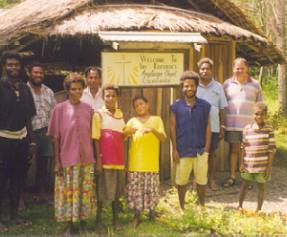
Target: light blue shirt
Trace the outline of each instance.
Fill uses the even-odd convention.
[[[197,89],[197,97],[205,100],[211,104],[211,110],[210,114],[211,124],[211,128],[212,132],[218,133],[220,130],[220,126],[219,115],[220,109],[224,109],[228,105],[227,102],[223,88],[221,84],[213,79],[211,81],[206,87],[200,83]]]

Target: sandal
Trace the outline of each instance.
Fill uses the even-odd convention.
[[[223,182],[223,187],[232,187],[235,183],[235,178],[229,177],[230,178],[226,179],[224,183]]]

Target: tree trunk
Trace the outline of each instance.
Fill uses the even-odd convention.
[[[276,46],[280,49],[283,55],[285,56],[285,50],[284,48],[285,44],[284,40],[285,32],[285,0],[265,0],[270,18],[269,24],[268,27],[270,31],[272,31],[275,37]],[[283,115],[287,115],[287,92],[286,69],[286,65],[278,65],[278,99],[280,108],[283,114]]]
[[[279,105],[284,115],[287,115],[287,91],[286,70],[286,65],[284,64],[280,65],[279,64],[278,73],[278,95]],[[278,37],[276,40],[276,44],[283,54],[284,56],[285,54],[285,48],[284,50],[285,42],[284,38],[285,34],[285,0],[277,0],[276,3],[276,7],[278,14],[278,28],[279,32]]]

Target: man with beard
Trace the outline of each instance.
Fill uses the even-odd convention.
[[[102,96],[102,91],[100,87],[101,85],[101,74],[99,69],[91,66],[86,68],[85,73],[86,78],[87,86],[83,92],[82,96],[81,101],[88,104],[92,107],[94,111],[101,109],[103,107],[104,103]]]
[[[209,183],[211,190],[216,191],[216,159],[215,152],[219,144],[219,140],[223,138],[224,134],[224,109],[227,105],[225,94],[223,88],[221,84],[213,78],[213,61],[209,58],[203,58],[197,63],[200,77],[199,85],[197,91],[197,96],[200,98],[205,100],[211,104],[211,110],[210,114],[211,122],[211,127],[212,135],[210,148],[208,169],[209,171]]]
[[[48,181],[51,169],[49,164],[51,164],[51,160],[53,155],[53,148],[51,138],[47,136],[47,129],[50,118],[51,112],[54,107],[56,103],[53,91],[45,85],[43,84],[44,76],[44,71],[42,65],[38,63],[32,63],[28,68],[28,72],[29,80],[27,84],[31,90],[34,100],[36,108],[36,115],[33,117],[32,122],[33,137],[35,138],[36,154],[36,173],[35,182],[37,196],[35,198],[36,202],[47,202],[47,194],[49,183]]]
[[[6,75],[5,79],[2,78],[0,82],[0,216],[2,213],[2,202],[7,191],[10,203],[9,214],[11,220],[16,224],[25,225],[31,224],[31,222],[20,217],[17,210],[21,193],[24,183],[26,174],[27,162],[27,158],[29,154],[29,145],[31,142],[31,119],[36,113],[33,98],[31,92],[20,74],[22,65],[20,55],[14,52],[5,52],[2,56],[2,64],[3,70]],[[7,226],[0,222],[0,233],[8,230]]]
[[[209,103],[196,97],[196,93],[199,82],[199,76],[197,73],[190,71],[185,71],[182,75],[180,79],[181,86],[184,97],[183,99],[178,99],[175,103],[171,105],[170,122],[173,160],[176,164],[176,173],[175,182],[177,186],[180,206],[182,210],[184,210],[185,200],[185,196],[190,175],[193,169],[195,179],[198,198],[200,205],[204,206],[205,202],[205,189],[207,182],[208,160],[208,156],[210,147],[211,135],[211,128],[209,115],[211,107]]]

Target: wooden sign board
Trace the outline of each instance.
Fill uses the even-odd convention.
[[[102,67],[103,73],[102,77],[103,83],[115,84],[119,86],[137,87],[138,86],[162,86],[179,85],[179,79],[184,69],[184,53],[164,52],[102,52]]]

